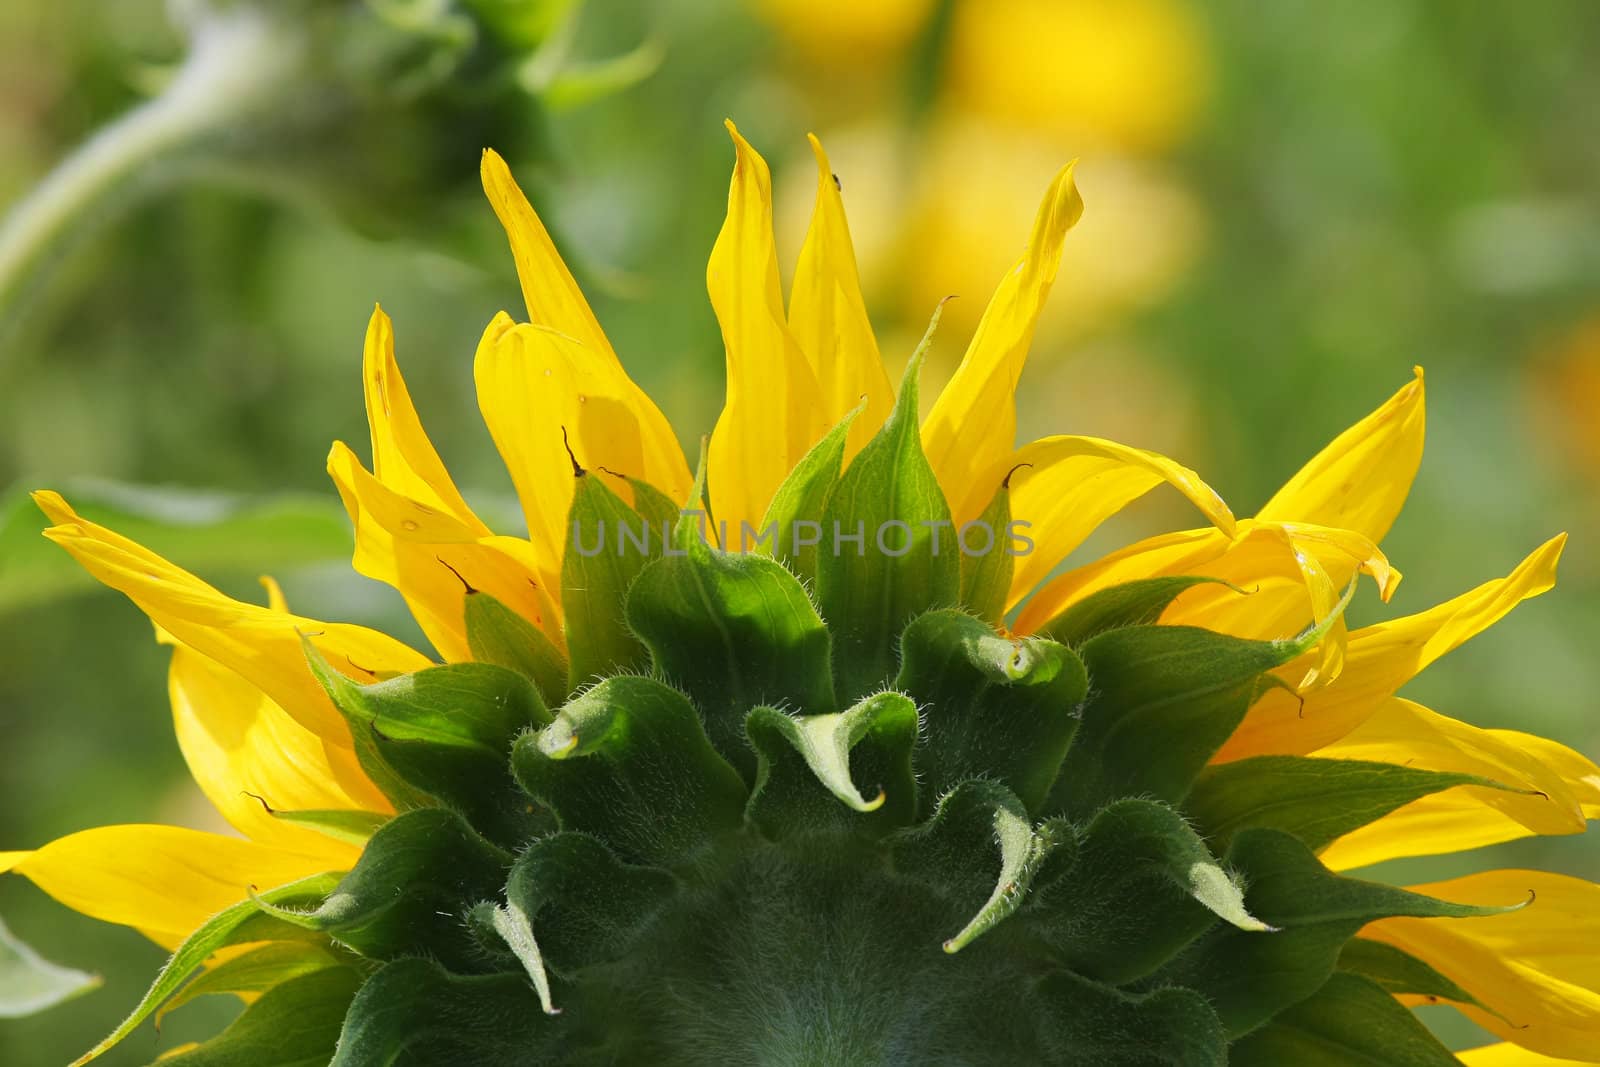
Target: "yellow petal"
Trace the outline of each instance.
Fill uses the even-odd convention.
[[[988,305],[957,371],[938,397],[922,427],[923,445],[948,500],[964,501],[979,491],[978,482],[1013,450],[1015,439],[1015,394],[1041,309],[1055,279],[1065,235],[1083,213],[1083,203],[1073,180],[1075,162],[1061,169],[1044,195],[1025,256],[1002,281]]]
[[[395,492],[478,528],[484,536],[488,533],[467,505],[423,429],[396,360],[392,322],[379,307],[371,317],[364,347],[363,376],[366,409],[371,437],[374,473],[378,479]]]
[[[1467,1067],[1584,1067],[1597,1061],[1591,1060],[1577,1060],[1545,1056],[1510,1042],[1503,1042],[1456,1053],[1457,1057]]]
[[[266,889],[328,870],[325,858],[292,852],[237,838],[177,827],[134,824],[94,828],[62,837],[34,851],[0,854],[0,868],[24,875],[57,901],[83,914],[109,922],[136,927],[164,945],[175,945],[212,915],[247,898],[251,889]]]
[[[1334,869],[1349,869],[1403,856],[1430,855],[1479,847],[1534,834],[1548,835],[1582,833],[1586,827],[1585,804],[1600,800],[1600,768],[1580,754],[1556,742],[1516,731],[1484,729],[1444,716],[1403,698],[1390,698],[1378,711],[1340,741],[1314,753],[1320,757],[1392,763],[1419,769],[1477,775],[1505,785],[1509,790],[1464,785],[1419,799],[1334,842],[1321,856]]]
[[[1563,533],[1539,548],[1509,574],[1422,613],[1365,627],[1350,634],[1343,671],[1335,682],[1301,699],[1280,690],[1271,690],[1257,703],[1215,759],[1219,762],[1263,754],[1306,754],[1344,738],[1384,704],[1385,700],[1426,666],[1501,619],[1521,601],[1542,594],[1554,585],[1556,565],[1566,540]],[[1308,664],[1298,660],[1285,668],[1281,676],[1291,680],[1299,678]]]
[[[357,541],[353,567],[360,573],[391,585],[401,593],[421,628],[444,659],[457,662],[471,658],[464,617],[467,588],[488,592],[544,630],[561,647],[560,617],[552,596],[546,593],[545,576],[528,568],[528,553],[510,557],[500,546],[514,539],[492,536],[477,523],[470,524],[397,493],[366,471],[346,445],[335,443],[327,464],[353,522]]]
[[[637,385],[613,362],[607,362],[569,336],[538,326],[513,324],[499,317],[485,334],[477,352],[474,369],[481,412],[511,474],[525,514],[543,588],[557,591],[574,483],[573,458],[586,469],[605,469],[616,474],[642,478],[676,501],[688,498],[690,478],[681,450],[665,418]],[[629,500],[631,491],[619,483],[618,492]]]
[[[1231,547],[1230,538],[1214,528],[1169,533],[1146,539],[1109,554],[1094,562],[1067,572],[1038,588],[1019,614],[1014,629],[1020,633],[1031,633],[1075,603],[1107,588],[1137,580],[1165,575],[1210,573],[1208,568]]]
[[[1463,988],[1489,1010],[1458,1004],[1459,1010],[1496,1035],[1548,1056],[1592,1059],[1600,1048],[1600,929],[1600,886],[1578,878],[1532,870],[1506,870],[1480,873],[1455,880],[1413,887],[1414,891],[1461,903],[1504,906],[1532,900],[1525,908],[1503,914],[1461,919],[1390,918],[1367,926],[1361,935],[1392,944],[1422,959]]]
[[[771,180],[767,164],[728,122],[736,153],[726,218],[708,262],[707,286],[725,344],[727,379],[725,403],[710,440],[708,474],[715,517],[737,530],[739,522],[758,524],[779,484],[808,449],[830,428],[814,373],[787,323],[782,300],[772,222]]]
[[[304,634],[336,668],[366,682],[381,675],[410,672],[429,665],[426,658],[387,635],[356,625],[324,622],[230,599],[200,580],[126,538],[77,516],[57,494],[41,493],[35,497],[58,524],[44,534],[67,550],[99,581],[126,594],[152,621],[189,647],[241,675],[324,743],[341,787],[366,810],[391,811],[389,803],[359,769],[347,725],[310,672],[301,643]]]
[[[509,238],[530,321],[571,336],[592,351],[598,359],[617,365],[616,357],[600,325],[534,209],[513,178],[505,161],[493,149],[483,152],[480,175],[486,193]]]
[[[809,137],[819,168],[816,206],[794,276],[787,319],[816,376],[825,422],[833,426],[865,398],[867,406],[852,425],[847,438],[845,457],[846,464],[886,421],[894,402],[893,390],[880,355],[861,292],[858,271],[839,186],[819,139]]]
[[[1402,508],[1421,460],[1425,426],[1423,371],[1417,367],[1414,379],[1381,407],[1338,437],[1292,477],[1257,514],[1258,519],[1288,522],[1301,522],[1356,531],[1377,542],[1385,535]]]
[[[1195,472],[1157,454],[1090,437],[1056,436],[1037,440],[1006,456],[981,479],[955,513],[957,524],[978,518],[1009,472],[1010,478],[1010,511],[1014,521],[1030,524],[1023,530],[1036,542],[1033,550],[1017,558],[1009,607],[1021,599],[1107,518],[1164,481],[1175,487],[1221,529],[1232,533],[1235,520],[1224,502]]]
[[[229,823],[252,840],[322,859],[325,870],[352,866],[361,850],[311,829],[276,818],[267,810],[359,810],[360,804],[339,786],[321,739],[310,733],[242,677],[173,640],[174,647],[169,674],[169,690],[178,742],[195,782]]]

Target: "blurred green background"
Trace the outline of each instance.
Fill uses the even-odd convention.
[[[409,125],[320,129],[280,154],[315,179],[264,186],[218,167],[139,199],[132,179],[69,241],[0,328],[0,485],[63,487],[115,503],[117,482],[184,489],[134,503],[171,521],[148,541],[240,596],[270,564],[299,610],[416,634],[395,594],[346,573],[341,516],[322,464],[335,437],[366,451],[359,376],[362,329],[375,299],[395,317],[401,362],[437,446],[489,511],[510,495],[472,397],[471,354],[480,329],[499,308],[522,314],[509,254],[474,181],[481,144],[502,148],[566,251],[625,362],[690,442],[711,428],[721,398],[722,346],[704,292],[704,262],[721,220],[732,153],[720,120],[731,115],[773,165],[785,260],[797,253],[816,177],[803,134],[822,135],[842,184],[877,325],[894,376],[938,297],[956,292],[932,374],[947,374],[995,281],[1018,253],[1049,172],[1075,155],[1088,213],[1070,245],[1020,400],[1022,433],[1096,433],[1165,452],[1198,469],[1245,515],[1325,442],[1427,366],[1430,422],[1424,469],[1385,550],[1408,577],[1389,610],[1364,588],[1356,621],[1418,610],[1504,572],[1554,531],[1572,531],[1560,586],[1416,681],[1406,695],[1474,723],[1542,732],[1600,756],[1600,555],[1600,145],[1591,124],[1600,89],[1600,7],[1586,0],[1503,5],[1137,0],[594,2],[583,9],[571,54],[601,58],[659,49],[660,67],[632,89],[471,98],[441,108],[402,99]],[[163,652],[136,608],[71,580],[26,509],[12,509],[0,532],[0,848],[26,848],[102,822],[160,821],[216,828],[170,737]],[[0,209],[18,200],[93,130],[136,104],[182,47],[159,0],[59,0],[0,6]],[[137,934],[72,915],[19,878],[0,878],[0,916],[51,959],[104,973],[106,987],[35,1018],[0,1022],[0,1064],[60,1064],[90,1046],[132,1006],[163,958]],[[1544,866],[1600,878],[1600,843],[1592,837],[1520,841],[1476,854],[1399,864],[1382,874],[1417,881],[1494,865]],[[229,1005],[201,1003],[173,1015],[156,1044],[147,1028],[103,1062],[136,1064],[227,1017]],[[1166,497],[1135,509],[1094,541],[1099,548],[1195,520]],[[225,540],[206,540],[182,523],[233,513]],[[1428,1015],[1454,1043],[1477,1043],[1471,1027],[1438,1010]]]

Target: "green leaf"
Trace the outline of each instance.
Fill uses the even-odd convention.
[[[286,921],[263,908],[276,906],[288,909],[318,907],[340,882],[340,875],[328,872],[259,893],[254,899],[243,901],[217,914],[199,927],[178,947],[133,1012],[107,1037],[74,1064],[88,1063],[121,1041],[165,1001],[218,950],[234,945],[281,940],[319,940],[323,936],[297,922]]]
[[[13,936],[4,923],[0,920],[0,1018],[17,1018],[38,1013],[98,987],[104,982],[99,976],[69,968],[50,962]]]
[[[955,606],[960,597],[960,554],[951,525],[950,509],[922,449],[919,424],[918,377],[939,316],[938,312],[908,366],[895,407],[881,430],[855,458],[831,494],[824,512],[817,568],[817,601],[835,639],[834,668],[839,699],[852,702],[882,686],[893,676],[895,640],[908,620],[932,608]],[[861,533],[861,544],[843,540]]]
[[[333,839],[356,845],[363,846],[378,829],[391,819],[393,815],[353,810],[309,810],[286,811],[273,809],[269,812],[274,818],[290,823],[315,829]]]
[[[849,430],[854,421],[865,409],[864,401],[848,414],[804,455],[778,488],[762,520],[760,530],[774,530],[771,555],[784,563],[797,575],[808,580],[816,578],[818,545],[805,536],[796,535],[815,532],[820,543],[823,517],[828,498],[839,478]]]
[[[460,929],[470,906],[499,894],[512,858],[485,840],[454,812],[432,808],[401,813],[374,834],[354,867],[315,910],[305,913],[272,904],[262,905],[269,913],[312,930],[324,932],[362,955],[380,960],[425,951],[449,966],[472,971],[477,961]]]
[[[1269,929],[1246,908],[1242,890],[1178,813],[1159,802],[1129,797],[1099,811],[1083,831],[1071,865],[1041,880],[1027,913],[1039,939],[1078,973],[1122,985],[1151,971],[1212,926],[1217,917],[1241,930],[1259,932]]]
[[[1188,989],[1168,988],[1137,996],[1070,973],[1058,973],[1045,979],[1038,988],[1047,1005],[1045,1036],[1052,1054],[1048,1062],[1066,1064],[1097,1064],[1109,1067],[1160,1065],[1167,1067],[1225,1067],[1229,1062],[1227,1039],[1215,1014],[1202,997]]]
[[[901,693],[885,692],[871,696],[843,713],[795,717],[770,707],[755,707],[746,719],[746,731],[758,755],[758,769],[746,816],[767,838],[778,839],[797,833],[847,827],[879,832],[910,823],[916,807],[916,786],[911,756],[919,725],[916,705]],[[870,799],[861,793],[856,782],[869,783]],[[864,821],[851,812],[869,816]]]
[[[1004,618],[1015,569],[1015,557],[1010,549],[1009,473],[979,518],[969,525],[986,532],[989,547],[980,551],[975,547],[969,555],[964,534],[966,526],[956,531],[957,545],[961,552],[961,605],[992,626],[998,626]]]
[[[693,853],[716,837],[739,827],[747,790],[738,773],[711,745],[692,705],[683,694],[649,677],[621,676],[605,680],[565,705],[548,728],[519,737],[512,752],[513,771],[527,793],[551,807],[562,828],[594,834],[630,860],[664,864],[690,862]]]
[[[1286,1064],[1304,1067],[1458,1067],[1460,1061],[1405,1007],[1376,983],[1355,975],[1335,972],[1317,993],[1289,1008],[1230,1048],[1228,1063],[1234,1067],[1281,1067]]]
[[[349,968],[335,967],[300,975],[268,990],[217,1037],[189,1051],[161,1059],[162,1067],[324,1067],[333,1055],[346,1012],[361,981]]]
[[[61,492],[84,519],[104,525],[168,558],[180,559],[194,571],[215,574],[247,570],[250,575],[313,563],[348,559],[352,545],[347,516],[335,497],[286,495],[253,497],[205,491],[150,487],[100,480],[79,479],[68,482]],[[100,588],[100,584],[68,555],[39,535],[49,523],[20,485],[0,498],[0,612],[18,610],[63,596]]]
[[[517,975],[457,976],[427,958],[402,958],[386,964],[360,989],[348,1010],[331,1067],[371,1067],[375,1065],[470,1064],[474,1067],[505,1067],[561,1061],[552,1041],[558,1036],[557,1022],[544,1014],[526,980]]]
[[[485,663],[468,662],[429,668],[362,686],[323,666],[318,674],[330,696],[347,719],[372,736],[372,744],[383,760],[406,784],[436,798],[465,815],[470,823],[497,842],[513,847],[529,837],[535,826],[531,810],[510,776],[506,755],[516,735],[531,726],[548,724],[552,718],[529,678],[513,670]],[[318,656],[307,641],[308,656]]]
[[[891,851],[896,870],[927,883],[962,906],[974,905],[970,920],[941,946],[952,955],[1014,914],[1023,903],[1041,863],[1063,838],[1071,839],[1071,827],[1050,822],[1035,829],[1021,800],[999,783],[975,779],[962,782],[940,798],[929,821],[896,837]],[[998,847],[998,872],[994,854]]]
[[[1280,929],[1264,936],[1223,928],[1205,938],[1156,978],[1197,988],[1209,998],[1230,1034],[1237,1037],[1254,1029],[1282,1010],[1316,992],[1326,982],[1345,943],[1369,922],[1392,916],[1433,917],[1468,917],[1514,910],[1453,904],[1382,884],[1341,877],[1327,870],[1304,845],[1290,835],[1274,830],[1252,828],[1236,835],[1228,858],[1247,880],[1246,903],[1252,914]]]
[[[1176,597],[1188,589],[1203,583],[1227,584],[1215,578],[1185,575],[1141,579],[1103,589],[1074,604],[1035,630],[1035,635],[1050,638],[1075,648],[1104,632],[1131,626],[1154,625]]]
[[[623,958],[649,923],[676,891],[676,881],[666,870],[623,863],[596,837],[565,831],[534,842],[513,867],[506,889],[506,901],[539,929],[540,946],[552,970],[568,976],[582,968]]]
[[[569,655],[568,691],[605,673],[643,666],[647,658],[644,647],[625,625],[624,605],[628,588],[645,564],[663,553],[662,531],[625,503],[591,472],[579,472],[569,514],[568,541],[562,563],[562,599]]]
[[[1393,995],[1409,994],[1426,997],[1433,1001],[1445,1000],[1482,1007],[1476,998],[1422,960],[1392,945],[1358,937],[1351,940],[1343,947],[1337,961],[1338,970],[1356,974],[1375,982]]]
[[[918,775],[922,788],[924,815],[934,799],[962,780],[982,774],[1004,782],[1035,813],[1048,796],[1078,725],[1077,713],[1086,695],[1088,680],[1084,665],[1070,649],[1049,640],[1000,637],[988,624],[958,611],[944,610],[921,615],[906,628],[901,640],[901,669],[894,687],[914,698],[930,724],[915,755]]]
[[[557,706],[566,699],[568,667],[565,657],[535,625],[489,594],[474,589],[465,596],[465,625],[469,648],[475,660],[518,671],[533,682],[547,706]]]
[[[1207,768],[1200,774],[1184,808],[1206,836],[1224,849],[1237,831],[1260,826],[1290,833],[1314,851],[1414,800],[1451,787],[1466,784],[1497,787],[1497,783],[1474,775],[1428,771],[1387,763],[1288,756],[1258,756]]]
[[[761,556],[724,553],[695,538],[683,554],[653,561],[637,576],[627,600],[627,621],[649,649],[658,675],[682,687],[701,711],[712,743],[748,778],[755,773],[755,761],[744,737],[744,718],[749,709],[760,704],[782,705],[810,715],[834,711],[829,633],[798,580],[779,563]]]
[[[1232,734],[1265,685],[1264,674],[1297,654],[1298,643],[1249,641],[1183,626],[1134,626],[1105,632],[1082,645],[1081,653],[1089,674],[1090,695],[1077,733],[1051,797],[1052,808],[1078,817],[1119,796],[1142,795],[1173,803],[1181,801],[1210,758]]]
[[[201,996],[223,994],[260,994],[290,979],[324,969],[345,966],[342,960],[327,946],[313,942],[268,942],[255,949],[212,965],[185,985],[154,1014],[157,1028],[166,1015]]]
[[[362,704],[359,698],[360,684],[338,672],[306,636],[302,635],[301,642],[310,670],[346,722],[350,730],[354,750],[362,771],[399,810],[430,806],[437,801],[429,793],[413,785],[390,764],[379,749],[371,721],[361,710]]]

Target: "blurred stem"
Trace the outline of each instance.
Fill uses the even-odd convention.
[[[0,225],[0,330],[21,317],[21,302],[30,287],[71,242],[128,200],[158,170],[176,164],[183,153],[211,135],[220,134],[272,96],[294,69],[302,44],[285,23],[243,8],[201,19],[193,25],[190,51],[166,90],[98,130],[15,205]]]

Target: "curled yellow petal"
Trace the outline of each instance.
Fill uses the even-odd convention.
[[[1367,719],[1393,693],[1432,662],[1495,623],[1525,599],[1542,594],[1554,585],[1556,566],[1566,539],[1563,533],[1540,547],[1505,578],[1495,580],[1424,612],[1362,628],[1349,635],[1343,671],[1335,681],[1301,699],[1280,690],[1271,690],[1248,712],[1247,717],[1216,757],[1217,762],[1264,754],[1305,754],[1340,740]],[[1296,679],[1308,664],[1298,660],[1284,668],[1283,677]]]
[[[321,739],[310,733],[242,677],[169,638],[174,647],[169,674],[169,691],[178,743],[196,784],[233,827],[254,841],[322,859],[326,870],[350,867],[361,849],[333,839],[317,831],[275,818],[269,810],[359,810],[360,803],[339,786]]]
[[[1173,485],[1221,529],[1232,533],[1235,519],[1220,497],[1196,473],[1163,456],[1096,438],[1073,436],[1056,436],[1037,440],[1004,457],[977,484],[955,512],[957,524],[977,519],[1009,473],[1011,515],[1014,522],[1028,523],[1025,531],[1035,543],[1033,550],[1017,558],[1008,607],[1020,600],[1105,520],[1162,482]]]
[[[393,491],[471,525],[482,526],[462,497],[424,430],[397,363],[392,322],[379,307],[371,317],[364,346],[363,377],[366,411],[370,430],[374,475]]]
[[[1058,172],[1043,198],[1024,257],[1001,282],[988,305],[958,369],[938,397],[921,429],[926,454],[948,500],[963,501],[980,491],[979,481],[1013,450],[1015,438],[1015,394],[1042,307],[1055,280],[1065,234],[1080,219],[1084,206],[1074,181],[1075,161]]]
[[[530,322],[570,335],[594,353],[597,358],[616,364],[617,360],[608,339],[534,209],[514,179],[504,159],[491,149],[484,151],[480,168],[483,187],[509,239]]]
[[[1593,950],[1600,941],[1600,886],[1578,878],[1532,870],[1500,870],[1412,888],[1416,892],[1466,904],[1500,906],[1528,902],[1526,907],[1507,913],[1460,919],[1389,918],[1367,926],[1360,935],[1394,945],[1426,961],[1485,1006],[1456,1005],[1465,1015],[1494,1034],[1543,1055],[1591,1060],[1600,1048],[1600,954]]]
[[[645,480],[675,500],[687,499],[690,478],[682,452],[664,416],[614,361],[607,361],[571,337],[537,325],[514,325],[502,317],[493,322],[480,343],[474,369],[480,408],[497,447],[510,472],[525,514],[541,580],[545,589],[558,589],[574,482],[573,459],[587,469],[600,469]],[[618,489],[628,499],[625,484]]]
[[[490,534],[480,523],[469,523],[396,492],[365,470],[346,445],[335,443],[327,465],[353,522],[356,536],[355,570],[397,588],[430,641],[446,661],[471,659],[465,627],[465,598],[469,589],[488,592],[541,628],[560,648],[561,638],[559,612],[545,584],[547,577],[529,568],[528,554],[509,555],[502,547],[511,539]]]
[[[894,405],[894,393],[880,355],[862,295],[856,261],[842,201],[841,188],[818,138],[809,137],[819,168],[816,205],[796,269],[790,297],[788,323],[816,375],[825,424],[834,425],[866,399],[866,407],[852,425],[846,441],[845,463],[881,428]]]
[[[783,304],[772,224],[771,178],[766,162],[728,122],[736,157],[729,193],[727,215],[708,262],[707,286],[725,344],[727,377],[725,404],[711,436],[708,457],[709,481],[716,518],[737,529],[740,522],[759,523],[777,487],[807,450],[830,428],[815,375],[788,324]]]
[[[340,786],[366,810],[391,811],[389,803],[362,772],[355,758],[348,727],[311,673],[300,641],[305,635],[337,669],[365,682],[383,675],[410,672],[428,665],[428,659],[385,634],[360,626],[320,621],[229,598],[189,573],[114,532],[77,516],[58,494],[40,492],[35,498],[57,524],[44,534],[67,550],[98,580],[128,596],[152,621],[185,645],[241,675],[323,742]]]
[[[1415,801],[1335,841],[1321,856],[1334,869],[1349,869],[1395,858],[1466,850],[1534,834],[1549,835],[1580,833],[1586,828],[1587,809],[1600,801],[1600,768],[1580,754],[1556,742],[1517,731],[1485,729],[1444,716],[1403,698],[1393,698],[1343,739],[1314,753],[1320,757],[1392,763],[1418,769],[1477,775],[1508,787],[1459,786]]]
[[[1376,411],[1340,435],[1291,478],[1255,516],[1263,520],[1307,523],[1359,532],[1375,542],[1382,540],[1401,510],[1421,460],[1425,428],[1423,368],[1416,367],[1414,379]]]
[[[80,913],[109,922],[132,926],[171,947],[216,913],[247,898],[252,889],[266,889],[329,870],[325,857],[309,856],[237,838],[172,826],[131,824],[95,828],[64,836],[34,851],[0,854],[0,868],[24,875],[54,899]]]

